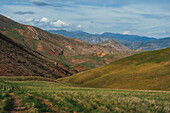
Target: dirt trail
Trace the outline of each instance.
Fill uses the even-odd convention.
[[[53,113],[60,113],[58,109],[54,108],[52,103],[50,102],[49,101],[49,100],[41,98],[42,97],[35,96],[29,93],[25,93],[28,95],[37,99],[41,100],[41,103],[46,105]],[[63,112],[62,111],[62,113],[63,113]]]
[[[11,110],[10,113],[25,113],[26,111],[25,109],[24,111],[25,107],[21,107],[22,99],[19,99],[19,96],[15,95],[13,94],[15,93],[9,93],[9,97],[10,96],[14,98],[14,104],[13,102],[14,107],[12,112]]]

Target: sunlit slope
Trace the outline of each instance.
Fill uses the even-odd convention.
[[[170,90],[170,48],[166,48],[166,49],[159,50],[146,52],[127,57],[117,61],[105,66],[91,70],[74,75],[70,77],[59,79],[59,81],[76,84],[81,85],[79,86],[98,87],[112,88],[121,89],[128,89],[159,90]]]

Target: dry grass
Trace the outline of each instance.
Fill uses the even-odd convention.
[[[125,58],[122,59],[105,66],[101,67],[91,70],[74,75],[70,77],[62,78],[57,81],[60,81],[66,83],[70,83],[80,85],[80,86],[93,87],[113,88],[118,89],[129,89],[150,90],[165,90],[169,91],[170,89],[170,83],[169,85],[170,77],[170,48],[166,49],[148,52],[145,52]]]

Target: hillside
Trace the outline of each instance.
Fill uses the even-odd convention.
[[[27,48],[29,48],[43,55],[47,58],[51,60],[56,61],[65,65],[74,70],[81,71],[87,70],[93,68],[101,66],[116,60],[118,60],[117,59],[136,53],[131,51],[122,53],[123,52],[119,51],[112,47],[108,46],[102,46],[94,44],[90,44],[84,41],[79,40],[74,38],[72,39],[65,37],[60,35],[52,34],[43,30],[32,26],[26,25],[21,24],[14,21],[1,15],[0,16],[0,33],[4,34],[5,35],[15,41],[15,42],[20,44]],[[96,54],[103,54],[102,58],[101,56],[96,56]]]
[[[66,67],[56,62],[54,62],[50,61],[43,56],[44,55],[39,54],[36,52],[26,48],[23,46],[19,44],[17,44],[12,40],[8,38],[0,33],[0,72],[0,76],[39,76],[51,78],[59,78],[65,76],[70,76],[75,73]]]
[[[170,82],[169,84],[170,78],[170,48],[167,48],[167,49],[145,52],[124,58],[109,64],[105,66],[94,69],[84,72],[75,75],[71,77],[67,77],[59,80],[62,81],[62,82],[76,84],[81,86],[94,87],[110,88],[121,89],[127,89],[158,90],[170,90]]]
[[[23,25],[13,21],[1,15],[0,16],[0,32],[9,37],[10,38],[11,38],[25,46],[30,48],[36,50],[43,52],[48,52],[53,55],[55,56],[60,55],[65,55],[65,56],[78,54],[93,53],[97,52],[110,54],[119,53],[115,49],[110,47],[106,47],[95,45],[89,44],[83,41],[75,39],[70,39],[63,36],[49,33],[41,29],[31,26]]]

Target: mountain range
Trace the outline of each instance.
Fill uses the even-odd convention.
[[[101,66],[126,56],[136,53],[136,51],[128,50],[120,50],[117,48],[109,46],[103,46],[96,44],[91,44],[87,42],[74,38],[69,38],[56,34],[52,34],[39,28],[28,25],[24,25],[16,22],[2,15],[0,15],[0,33],[1,33],[6,36],[13,40],[14,42],[19,44],[25,47],[35,51],[48,59],[65,65],[73,70],[78,71],[82,71]],[[122,46],[122,44],[118,42],[116,42],[118,46]]]
[[[164,90],[169,90],[169,77],[170,73],[169,69],[170,63],[170,48],[152,51],[143,52],[129,49],[127,46],[113,39],[110,34],[106,37],[97,34],[93,35],[85,32],[77,31],[71,32],[74,34],[78,34],[88,39],[87,35],[88,36],[95,41],[95,39],[99,39],[103,41],[94,42],[97,44],[91,44],[83,40],[78,39],[74,38],[68,38],[64,36],[57,34],[53,34],[43,30],[39,28],[28,25],[24,25],[16,22],[0,14],[0,54],[1,52],[0,61],[0,76],[39,76],[51,78],[56,79],[61,82],[75,84],[80,86],[109,88],[120,89]],[[169,45],[169,38],[157,39],[150,38],[144,37],[137,43],[137,38],[133,37],[126,40],[127,37],[122,38],[118,39],[131,44],[128,46],[134,49],[151,50],[168,47]],[[96,37],[94,39],[91,37]]]
[[[120,34],[116,33],[112,33],[106,32],[102,34],[92,34],[81,31],[74,31],[56,30],[49,30],[47,31],[55,34],[59,34],[70,38],[77,38],[77,39],[86,41],[92,44],[95,44],[104,42],[111,39],[115,40],[123,44],[127,47],[133,50],[139,49],[142,50],[146,51],[153,50],[161,49],[165,48],[170,47],[170,37],[163,38],[159,39],[147,37],[146,36],[130,35]]]

